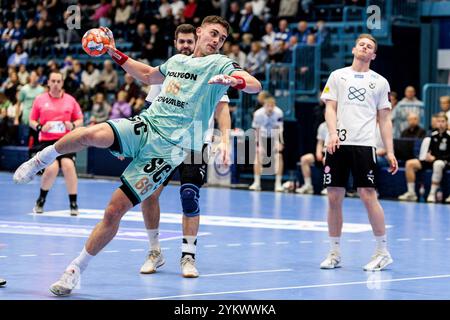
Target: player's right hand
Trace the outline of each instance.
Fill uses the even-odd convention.
[[[107,36],[108,36],[110,40],[110,44],[105,46],[108,50],[108,54],[110,54],[110,55],[114,52],[115,46],[115,42],[113,32],[107,27],[100,26],[99,29],[100,29],[105,32]]]
[[[335,149],[339,149],[339,138],[336,132],[334,132],[329,135],[330,137],[329,141],[327,145],[327,153],[332,154],[337,150]]]

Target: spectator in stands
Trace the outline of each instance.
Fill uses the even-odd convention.
[[[59,67],[56,61],[54,60],[49,60],[47,64],[48,72],[48,73],[55,72],[59,72]]]
[[[226,16],[227,21],[229,22],[232,29],[231,34],[238,33],[239,33],[240,29],[240,23],[242,15],[241,16],[240,10],[240,6],[238,1],[233,1],[230,3],[230,7],[228,12]]]
[[[246,62],[244,65],[245,70],[259,80],[263,80],[265,77],[265,65],[267,61],[268,56],[266,52],[262,47],[260,41],[254,41],[251,45],[251,50],[247,57]]]
[[[69,11],[65,11],[63,15],[64,19],[64,23],[57,28],[58,38],[58,43],[55,44],[55,47],[59,49],[62,48],[68,48],[71,43],[79,42],[81,40],[80,36],[75,28],[68,28],[68,19],[73,19],[70,12]]]
[[[271,97],[271,94],[267,91],[264,90],[259,92],[256,98],[256,104],[254,110],[255,111],[263,107],[264,105],[265,100],[270,97]]]
[[[109,117],[111,110],[111,106],[105,99],[105,97],[103,93],[99,92],[97,93],[96,93],[92,99],[93,103],[91,111],[91,116],[89,120],[89,125],[94,125],[99,123],[104,122],[109,119]]]
[[[132,44],[131,50],[135,52],[140,52],[140,54],[139,58],[145,58],[144,54],[146,44],[148,37],[146,30],[146,27],[144,23],[139,23],[136,28],[136,31],[133,36],[131,40]]]
[[[163,36],[159,29],[159,26],[155,24],[150,24],[150,34],[148,42],[146,43],[145,58],[149,59],[151,65],[160,65],[167,57],[167,46]]]
[[[261,31],[260,31],[263,24],[260,19],[256,16],[254,15],[253,11],[253,7],[251,2],[246,2],[244,6],[244,12],[241,18],[240,25],[239,23],[240,31],[241,35],[248,33],[252,34],[254,40],[259,40],[261,37]]]
[[[18,43],[15,48],[15,52],[8,58],[8,63],[7,61],[8,66],[17,66],[21,64],[27,65],[28,61],[28,53],[23,51],[23,47],[22,44]]]
[[[127,93],[127,101],[132,107],[139,96],[141,91],[140,85],[136,84],[133,77],[127,73],[126,73],[124,77],[125,78],[125,82],[119,89],[119,91],[126,91]]]
[[[8,110],[11,108],[12,104],[5,94],[0,92],[0,146],[8,144],[10,144],[11,141],[10,136],[10,132],[11,124],[9,120],[8,114]]]
[[[178,20],[182,17],[184,11],[185,5],[184,1],[180,0],[174,0],[170,5],[171,7],[173,16]]]
[[[104,63],[104,67],[100,74],[100,80],[99,84],[102,89],[104,92],[109,94],[113,93],[117,90],[118,84],[118,75],[116,70],[114,70],[111,60],[105,60]]]
[[[227,56],[231,59],[232,59],[238,63],[241,67],[245,66],[247,57],[245,53],[241,51],[239,44],[232,44],[231,47],[231,53]]]
[[[47,83],[47,76],[46,76],[44,71],[45,71],[44,67],[42,65],[37,67],[36,72],[38,76],[38,83],[41,85],[43,85]]]
[[[392,117],[394,133],[394,138],[399,138],[403,130],[408,126],[407,117],[410,112],[414,112],[420,115],[420,119],[423,119],[424,113],[424,106],[423,102],[416,98],[416,89],[412,86],[408,86],[405,90],[405,96],[398,104],[395,108],[392,113]]]
[[[134,116],[139,115],[144,108],[145,104],[145,95],[141,95],[143,94],[139,95],[134,104],[132,107],[132,116]]]
[[[2,36],[1,34],[1,39],[6,50],[7,49],[8,50],[14,47],[13,44],[12,40],[12,36],[14,32],[14,24],[12,20],[8,20],[7,23],[6,27],[3,31]]]
[[[134,29],[138,24],[143,23],[147,20],[146,14],[146,10],[143,8],[140,0],[133,0],[132,3],[132,10],[130,18],[128,21],[128,26],[129,24],[130,29]]]
[[[304,185],[301,187],[296,189],[295,192],[302,194],[313,194],[314,192],[312,183],[311,166],[315,165],[322,170],[325,162],[325,158],[326,146],[325,142],[328,134],[328,130],[326,122],[322,122],[319,126],[317,130],[317,142],[316,147],[315,154],[311,153],[307,153],[300,158],[300,163],[302,175],[304,179]],[[327,194],[327,190],[324,188],[320,193],[324,195]]]
[[[311,32],[308,28],[308,23],[305,21],[303,20],[299,22],[298,21],[297,28],[293,33],[293,35],[297,36],[298,42],[300,44],[306,44],[307,42],[307,38],[311,33]]]
[[[16,72],[14,71],[9,74],[9,75],[7,79],[5,80],[0,88],[0,92],[3,92],[12,103],[15,104],[17,100],[16,96],[17,92],[20,88],[20,83]]]
[[[128,102],[127,101],[127,92],[122,90],[118,92],[117,96],[117,100],[113,105],[111,110],[110,119],[128,118],[131,116],[132,112],[132,108]]]
[[[326,26],[325,21],[321,20],[319,20],[316,24],[314,31],[315,37],[316,35],[316,43],[321,45],[322,49],[322,56],[325,57],[331,57],[332,53],[330,49],[331,43],[331,35],[327,27]]]
[[[158,9],[159,14],[157,17],[157,19],[161,19],[166,17],[168,13],[169,10],[173,10],[172,9],[168,0],[161,0],[160,3],[160,5]]]
[[[44,87],[38,83],[38,76],[36,71],[32,71],[28,79],[28,83],[21,88],[18,94],[18,101],[21,106],[21,112],[18,112],[18,119],[20,115],[20,123],[24,125],[29,126],[29,119],[33,103],[36,97],[41,94],[45,91]],[[36,136],[37,139],[37,133]]]
[[[279,6],[278,17],[284,19],[288,20],[290,22],[294,21],[295,17],[297,16],[299,0],[281,0],[279,4]]]
[[[13,48],[22,40],[24,33],[24,31],[22,27],[22,23],[20,19],[15,19],[14,24],[14,29],[10,39],[11,47],[12,48]]]
[[[96,68],[92,62],[88,61],[86,64],[86,69],[82,72],[81,77],[81,81],[83,89],[86,92],[90,95],[94,90],[95,92],[100,81],[100,73],[98,69]]]
[[[389,95],[389,97],[392,107],[392,111],[397,106],[398,102],[398,96],[397,92],[393,91],[391,91]]]
[[[112,5],[106,0],[101,0],[93,15],[90,19],[94,22],[94,27],[102,26],[109,27],[111,24],[110,13],[111,15]]]
[[[119,4],[117,6],[113,6],[114,11],[115,9],[114,18],[114,28],[116,33],[117,31],[118,37],[116,38],[123,38],[126,36],[127,32],[126,33],[128,26],[128,20],[130,19],[132,11],[132,7],[127,3],[127,0],[119,0]]]
[[[282,185],[283,163],[283,159],[282,152],[284,148],[283,131],[283,112],[280,108],[276,106],[276,101],[272,96],[265,99],[263,107],[255,111],[253,119],[252,126],[255,130],[255,139],[256,147],[254,167],[254,180],[253,184],[249,186],[249,190],[260,191],[261,189],[261,177],[263,165],[269,163],[274,166],[276,176],[275,185],[275,192],[281,192],[285,191]]]
[[[293,35],[292,35],[284,45],[283,53],[283,57],[281,61],[285,63],[290,63],[293,61],[293,57],[294,51],[296,48],[298,44],[298,40],[297,36]]]
[[[82,73],[83,71],[80,62],[77,60],[73,60],[72,63],[72,68],[68,70],[67,75],[65,79],[65,90],[72,95],[73,95],[77,98],[78,96],[77,91],[81,91],[82,78]]]
[[[266,0],[251,0],[252,7],[253,11],[253,14],[262,20],[264,20],[264,14],[266,11]]]
[[[420,154],[419,159],[411,159],[406,162],[406,170],[407,192],[397,198],[400,200],[411,201],[417,201],[417,197],[415,190],[416,171],[420,170],[433,169],[431,190],[427,198],[427,202],[436,202],[436,192],[441,182],[445,170],[448,166],[450,159],[450,131],[447,130],[447,116],[442,112],[436,115],[437,121],[437,130],[433,131],[429,139],[428,138],[424,139],[421,149],[427,150],[425,155]],[[450,195],[446,200],[446,202],[450,203]],[[423,144],[429,144],[428,148]]]
[[[28,81],[29,73],[27,70],[25,65],[24,64],[20,64],[22,65],[19,65],[19,69],[17,73],[19,79],[19,83],[22,85],[25,85]]]
[[[184,23],[196,25],[200,20],[198,16],[197,17],[198,5],[197,0],[188,0],[188,2],[185,7],[183,11],[183,18],[182,22]]]
[[[286,19],[280,19],[278,29],[275,35],[274,41],[270,48],[268,52],[270,60],[274,62],[281,62],[284,56],[285,46],[291,36],[291,33],[288,27],[288,23]]]
[[[448,96],[441,96],[440,99],[440,107],[441,111],[445,113],[448,119],[448,128],[450,131],[450,96],[446,95]]]
[[[276,36],[276,32],[274,31],[272,23],[267,23],[265,27],[265,33],[262,37],[262,43],[264,48],[269,52],[275,41]]]
[[[414,112],[410,112],[408,115],[407,119],[408,123],[408,127],[404,130],[403,130],[401,134],[401,138],[424,138],[426,135],[426,131],[422,128],[420,127],[419,122],[419,116],[418,114]]]
[[[24,31],[23,40],[23,44],[24,50],[31,53],[34,48],[35,43],[38,36],[38,31],[34,19],[29,19],[27,23],[26,28]]]
[[[229,56],[227,55],[231,54],[231,42],[229,41],[225,41],[221,49],[223,55]]]

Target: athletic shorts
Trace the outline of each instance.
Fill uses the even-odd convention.
[[[59,140],[53,140],[49,141],[42,141],[34,148],[33,148],[36,152],[36,153],[43,150],[45,148],[56,143]],[[74,162],[76,161],[76,153],[68,153],[57,157],[56,160],[57,160],[60,167],[61,167],[61,159],[65,158],[70,159]]]
[[[421,165],[421,169],[419,170],[429,170],[427,169],[433,170],[433,167],[434,161],[432,162],[424,161],[420,161]],[[450,164],[446,161],[444,161],[446,164],[445,168],[444,166],[444,171],[450,168]],[[439,160],[438,158],[437,160]]]
[[[121,175],[121,180],[123,184],[120,188],[135,206],[151,195],[169,177],[172,172],[185,158],[187,153],[182,149],[172,144],[160,136],[151,125],[138,116],[127,119],[116,119],[107,121],[113,130],[115,138],[113,144],[109,149],[112,154],[117,157],[121,156],[133,158],[132,161]]]
[[[346,187],[351,171],[353,178],[353,188],[364,187],[376,188],[375,173],[377,168],[376,163],[376,157],[375,148],[367,146],[356,146],[342,145],[332,154],[326,154],[324,172],[324,187]]]
[[[196,152],[192,151],[186,158],[171,174],[164,182],[163,185],[167,186],[169,182],[170,182],[177,169],[180,175],[180,181],[181,185],[188,183],[189,184],[194,184],[200,188],[206,182],[207,170],[207,163],[209,156],[209,145],[204,143],[203,148],[203,153]]]

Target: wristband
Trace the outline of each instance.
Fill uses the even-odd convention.
[[[122,65],[127,61],[129,57],[125,54],[118,50],[119,49],[114,48],[114,52],[112,53],[111,57],[117,64]]]
[[[246,86],[246,82],[244,78],[240,76],[231,76],[234,78],[242,81],[242,83],[241,84],[237,84],[237,85],[232,88],[234,88],[238,90],[241,90],[245,88]]]
[[[41,131],[42,127],[41,123],[40,125],[39,123],[36,127],[36,131],[39,133]]]

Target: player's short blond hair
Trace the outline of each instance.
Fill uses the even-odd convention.
[[[367,33],[362,33],[364,34],[360,34],[357,39],[356,38],[355,44],[358,44],[359,40],[364,38],[367,39],[368,39],[374,42],[375,44],[375,48],[374,52],[376,52],[378,47],[377,41],[372,35]]]

